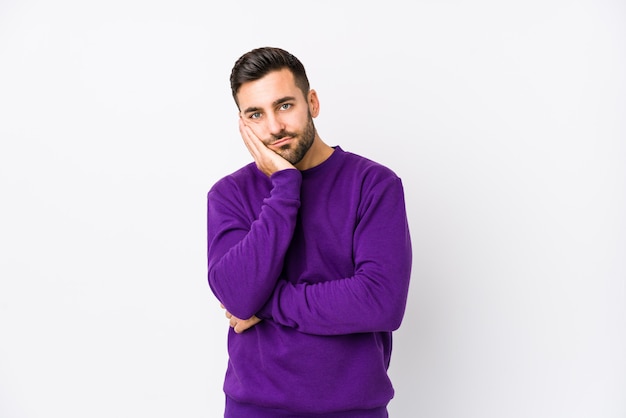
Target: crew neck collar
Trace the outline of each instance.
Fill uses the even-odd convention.
[[[301,171],[302,175],[310,175],[322,170],[323,170],[327,167],[334,165],[340,159],[340,155],[344,153],[343,149],[337,145],[332,147],[333,151],[328,158],[319,164],[315,166],[305,170]]]

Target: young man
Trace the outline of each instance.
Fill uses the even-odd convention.
[[[319,95],[311,89],[303,66],[296,57],[279,48],[259,48],[244,54],[235,64],[230,77],[232,93],[239,110],[239,130],[254,162],[219,180],[208,193],[208,281],[213,292],[224,308],[231,327],[228,337],[229,360],[224,385],[226,397],[225,417],[251,418],[270,417],[387,418],[387,404],[393,396],[393,388],[387,373],[391,356],[392,332],[399,327],[405,310],[410,275],[412,255],[401,180],[389,169],[375,162],[324,143],[316,131],[313,120],[320,112]]]

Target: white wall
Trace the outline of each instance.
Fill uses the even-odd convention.
[[[404,179],[414,246],[414,271],[407,316],[396,336],[391,372],[398,393],[389,407],[393,418],[583,417],[622,418],[626,415],[626,66],[626,5],[609,0],[500,2],[398,1],[237,2],[117,0],[107,2],[0,0],[0,417],[220,417],[227,324],[205,280],[205,193],[218,178],[250,160],[236,129],[236,113],[227,80],[235,58],[254,47],[272,45],[288,49],[304,62],[323,105],[316,124],[324,141],[386,163]]]

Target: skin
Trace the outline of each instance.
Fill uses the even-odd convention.
[[[320,105],[316,91],[311,89],[306,95],[296,86],[293,75],[288,69],[281,69],[270,73],[258,80],[245,83],[241,86],[237,94],[237,101],[239,108],[239,129],[243,140],[259,169],[268,176],[278,171],[289,169],[305,170],[317,166],[330,157],[334,149],[322,141],[314,127],[313,120],[319,113]],[[230,325],[236,333],[241,333],[257,324],[262,320],[255,316],[244,320],[234,316],[222,305]]]

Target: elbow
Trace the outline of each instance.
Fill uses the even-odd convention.
[[[379,331],[389,332],[396,331],[401,325],[405,314],[407,299],[407,294],[405,291],[395,294],[389,293],[387,299],[380,299],[377,304],[378,308],[375,316],[379,320],[375,322],[378,324]]]
[[[209,269],[208,278],[209,286],[212,292],[228,312],[240,319],[248,319],[255,315],[261,308],[265,302],[260,292],[256,291],[245,291],[239,286],[227,286],[230,281],[220,277],[214,270]]]
[[[399,329],[403,320],[405,310],[403,305],[400,307],[393,307],[386,312],[386,314],[379,316],[385,320],[381,324],[382,331],[386,331],[390,332],[395,331]]]
[[[402,312],[397,313],[392,316],[389,321],[390,331],[395,331],[399,329],[402,323],[404,315],[404,310],[402,310]]]
[[[372,316],[370,318],[369,324],[364,331],[369,332],[392,332],[398,330],[402,322],[403,318],[403,312],[398,312],[394,309],[388,309],[384,311],[377,312]]]

